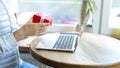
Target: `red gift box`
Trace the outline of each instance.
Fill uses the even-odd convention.
[[[48,16],[43,15],[42,13],[38,12],[39,13],[35,13],[33,16],[32,21],[34,23],[50,23],[48,24],[52,25],[52,18]]]

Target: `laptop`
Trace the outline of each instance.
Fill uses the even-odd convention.
[[[54,33],[46,34],[42,36],[39,37],[39,41],[40,41],[36,46],[35,48],[37,49],[48,50],[62,51],[73,52],[75,51],[78,44],[79,39],[80,37],[80,33],[78,32],[57,32],[59,33]],[[84,20],[85,23],[82,25],[83,29],[86,25],[86,23],[89,17],[89,14],[87,14],[85,19]]]
[[[63,51],[74,52],[78,44],[79,38],[79,37],[78,33],[70,33],[66,32],[68,33],[63,32],[59,32],[57,33],[52,33],[44,35],[39,37],[39,41],[40,41],[36,46],[35,48],[38,49],[46,50],[50,50]]]

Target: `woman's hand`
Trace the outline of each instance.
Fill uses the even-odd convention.
[[[49,25],[50,24],[44,23],[33,23],[35,32],[35,35],[38,35],[46,30]]]
[[[36,22],[38,21],[32,21],[35,19],[34,16],[34,15],[29,19],[28,23],[25,24],[25,31],[24,29],[25,35],[29,36],[27,35],[40,35],[40,33],[44,32],[47,28],[48,26],[52,24],[51,18],[50,17],[50,21],[45,23],[42,23],[45,21],[40,20],[42,21]],[[49,20],[49,17],[45,17],[48,18]],[[38,17],[37,19],[39,19]],[[38,16],[39,16],[39,15],[38,14]]]
[[[30,36],[33,35],[31,36],[36,35],[40,35],[40,33],[44,32],[47,28],[49,25],[50,24],[44,23],[27,23],[26,25],[25,23],[23,30],[24,28],[24,32],[25,36]]]

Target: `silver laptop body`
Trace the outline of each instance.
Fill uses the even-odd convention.
[[[43,36],[39,37],[39,41],[40,41],[35,48],[37,49],[50,50],[64,51],[74,52],[78,44],[79,38],[79,37],[78,33],[63,33],[59,32],[61,33],[53,33],[47,34]]]

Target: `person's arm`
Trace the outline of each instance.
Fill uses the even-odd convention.
[[[17,41],[22,39],[26,36],[34,35],[34,31],[32,30],[34,30],[33,25],[31,25],[27,24],[23,26],[19,29],[13,33],[15,38],[16,38]]]

